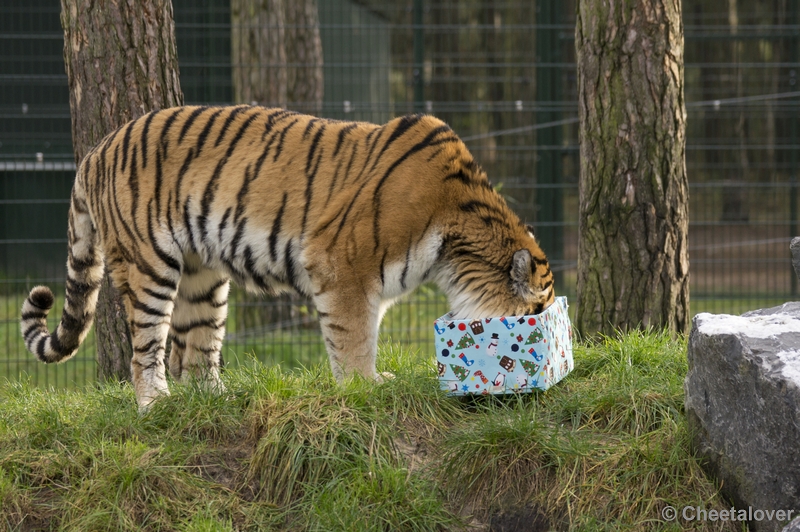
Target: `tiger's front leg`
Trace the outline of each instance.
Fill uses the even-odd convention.
[[[314,298],[320,320],[320,325],[334,376],[339,383],[352,376],[358,374],[369,380],[381,382],[384,378],[376,372],[376,362],[379,321],[381,317],[380,302],[378,296],[370,297],[356,284],[349,286],[332,287],[317,293]]]

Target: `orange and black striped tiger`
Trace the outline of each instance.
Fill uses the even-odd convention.
[[[92,324],[102,276],[106,267],[125,302],[133,343],[132,375],[138,403],[144,410],[158,395],[168,393],[163,361],[168,336],[172,341],[168,367],[175,378],[199,377],[213,388],[220,388],[218,366],[226,319],[229,279],[251,290],[271,293],[292,290],[313,298],[335,378],[339,380],[354,373],[380,381],[376,368],[378,326],[385,311],[396,298],[430,279],[443,288],[455,313],[466,318],[538,313],[554,301],[553,275],[530,229],[511,211],[456,134],[442,120],[418,114],[395,119],[384,125],[328,120],[284,110],[255,107],[184,107],[156,111],[134,120],[106,137],[80,164],[72,192],[69,216],[66,300],[58,330],[50,334],[45,319],[55,299],[48,287],[35,286],[23,305],[21,327],[27,348],[45,362],[58,362],[73,356]]]

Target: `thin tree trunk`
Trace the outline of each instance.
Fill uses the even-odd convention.
[[[286,26],[285,13],[282,0],[231,0],[232,75],[235,103],[258,104],[268,106],[287,107],[287,63],[286,50],[284,46]]]
[[[237,103],[255,103],[268,106],[292,107],[300,111],[318,114],[322,111],[323,91],[323,68],[322,49],[316,0],[231,0],[232,51],[234,98]]]
[[[287,81],[287,91],[288,99],[298,110],[317,115],[321,113],[324,93],[323,70],[323,54],[320,33],[317,0],[285,0],[286,33],[285,38],[286,59],[288,64]]]
[[[739,147],[737,152],[739,168],[726,180],[734,186],[725,186],[722,191],[722,209],[721,220],[727,222],[745,222],[749,220],[749,211],[745,190],[738,183],[748,182],[750,164],[748,155],[746,104],[740,102],[737,106],[738,114],[734,124],[734,130],[737,136]],[[742,59],[743,43],[737,39],[739,26],[737,0],[728,0],[728,21],[731,37],[731,56],[734,67],[736,90],[736,98],[742,98],[744,94]]]
[[[95,2],[88,0],[61,0],[61,20],[64,31],[64,57],[69,86],[73,145],[76,163],[107,134],[131,120],[153,110],[182,104],[183,98],[180,86],[171,0],[123,0],[119,2]],[[132,351],[129,328],[120,296],[106,275],[99,297],[95,330],[98,350],[98,378],[130,381]]]
[[[688,184],[685,163],[685,122],[682,19],[680,0],[668,0],[656,3],[640,0],[622,3],[599,0],[580,0],[576,29],[581,159],[580,185],[577,328],[587,334],[650,326],[683,332],[687,325],[689,296],[688,259]]]

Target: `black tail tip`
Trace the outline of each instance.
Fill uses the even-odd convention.
[[[32,289],[28,298],[31,304],[40,309],[46,311],[50,310],[54,303],[54,296],[51,290],[45,286],[37,286]]]

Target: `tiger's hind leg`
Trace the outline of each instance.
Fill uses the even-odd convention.
[[[169,395],[164,366],[164,357],[168,332],[176,294],[178,271],[169,271],[169,277],[161,277],[152,271],[147,274],[141,272],[133,265],[118,263],[110,267],[110,274],[114,283],[122,295],[130,327],[133,352],[131,363],[132,379],[136,396],[140,411],[146,410],[154,400],[163,395]]]
[[[229,278],[222,273],[200,265],[199,257],[188,257],[179,287],[169,335],[172,343],[169,359],[170,374],[177,380],[185,382],[191,379],[197,379],[208,389],[220,392],[225,389],[219,377],[220,353],[225,332],[229,286]]]

